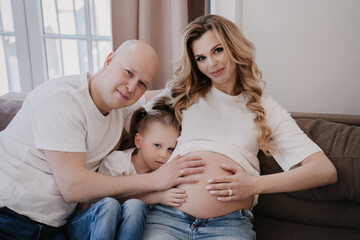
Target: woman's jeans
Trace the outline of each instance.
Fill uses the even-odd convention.
[[[149,212],[143,235],[144,240],[164,239],[169,240],[183,240],[187,239],[196,240],[228,240],[232,239],[237,240],[252,240],[256,237],[251,220],[253,219],[253,215],[250,210],[239,210],[223,216],[209,219],[198,219],[180,211],[174,208],[158,204],[156,205],[152,205]]]
[[[25,216],[19,214],[11,210],[6,207],[2,207],[0,210],[0,239],[3,240],[62,240],[66,239],[65,234],[63,227],[58,228],[45,225],[34,221]]]
[[[88,210],[76,212],[69,221],[67,227],[68,239],[79,239],[83,240],[90,239],[94,239],[98,240],[103,239],[119,239],[124,240],[129,239],[133,240],[140,239],[142,234],[145,223],[147,212],[148,211],[146,206],[142,201],[135,199],[126,200],[122,205],[115,199],[111,198],[105,198],[93,204]]]

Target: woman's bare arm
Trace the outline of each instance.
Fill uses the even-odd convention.
[[[240,166],[234,167],[225,165],[221,167],[225,170],[234,173],[230,176],[222,176],[210,179],[207,188],[210,194],[217,196],[219,201],[227,201],[240,200],[258,194],[297,191],[335,183],[337,180],[337,172],[335,167],[323,152],[318,152],[311,155],[302,161],[299,166],[288,171],[274,174],[255,176],[251,176],[244,171]],[[229,187],[232,191],[232,196],[229,196]]]

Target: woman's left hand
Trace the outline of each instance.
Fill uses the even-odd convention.
[[[226,171],[231,173],[231,175],[226,175],[213,178],[208,180],[208,184],[206,187],[210,194],[216,196],[219,201],[225,201],[223,202],[229,201],[242,200],[247,198],[256,194],[257,178],[256,176],[252,176],[247,173],[239,166],[230,166],[225,164],[221,164],[220,167]]]

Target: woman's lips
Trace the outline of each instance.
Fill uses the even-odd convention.
[[[217,70],[209,73],[213,76],[217,76],[221,74],[222,74],[222,73],[224,70],[224,68],[222,68]]]

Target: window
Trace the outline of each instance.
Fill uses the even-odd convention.
[[[225,17],[236,24],[237,26],[241,28],[241,17],[242,1],[236,0],[229,0],[225,1],[217,0],[209,0],[208,4],[209,10],[208,8],[209,13],[213,14],[217,14]]]
[[[9,91],[9,89],[12,91],[19,91],[20,87],[19,78],[19,73],[17,57],[16,48],[16,43],[13,20],[11,4],[10,0],[0,0],[0,94],[2,94]]]
[[[43,82],[58,76],[83,73],[87,71],[94,72],[100,69],[108,53],[112,50],[110,8],[110,0],[11,0],[0,0],[0,72],[0,95],[10,91],[22,91],[27,92]]]

